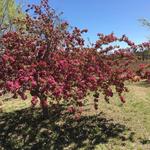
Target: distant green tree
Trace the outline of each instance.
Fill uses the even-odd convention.
[[[139,22],[143,25],[142,26],[149,28],[147,29],[150,29],[150,21],[148,19],[144,18],[140,19],[139,18]],[[148,35],[148,40],[150,40],[150,37]]]
[[[141,55],[143,61],[144,59],[145,61],[145,57],[147,59],[148,58],[149,60],[150,50],[150,49],[143,49],[142,51],[137,54]],[[139,19],[140,23],[145,27],[149,28],[150,30],[150,21],[148,19],[142,18],[143,19]],[[149,42],[150,41],[150,37],[148,37]]]
[[[13,19],[15,19],[17,17],[23,17],[23,14],[21,10],[21,5],[17,4],[16,4],[15,0],[0,0],[0,34],[2,34],[4,32],[3,27],[4,26],[6,27],[7,25],[7,30],[9,30],[9,31],[13,29],[12,23]]]
[[[150,24],[149,20],[148,20],[144,18],[138,20],[141,22],[143,26],[150,27]]]

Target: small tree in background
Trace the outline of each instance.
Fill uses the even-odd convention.
[[[138,51],[137,54],[141,55],[143,62],[146,58],[147,60],[147,56],[149,60],[150,52],[150,51],[149,47],[145,46],[147,47],[145,48],[140,49],[139,53]],[[148,19],[142,18],[144,19],[139,19],[139,22],[145,27],[150,28],[150,23]],[[149,36],[148,39],[149,41]]]

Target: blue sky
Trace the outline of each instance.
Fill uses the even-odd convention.
[[[97,38],[97,33],[101,33],[108,34],[112,32],[113,32],[118,36],[122,36],[120,35],[125,34],[132,40],[136,43],[140,43],[148,40],[147,36],[150,36],[150,29],[147,28],[142,26],[138,19],[145,18],[150,19],[150,0],[50,0],[50,3],[53,8],[58,12],[62,12],[64,13],[62,17],[63,19],[68,21],[69,22],[71,26],[76,26],[80,28],[86,28],[90,31],[85,35],[85,38],[89,37],[91,41],[95,41]],[[36,3],[40,2],[40,0],[25,0],[31,3]]]

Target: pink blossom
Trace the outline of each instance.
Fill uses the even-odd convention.
[[[26,100],[27,98],[27,94],[26,96],[23,92],[20,96],[21,96],[22,100]]]
[[[63,92],[63,87],[59,86],[55,88],[54,93],[55,96],[58,97],[62,96]]]
[[[36,96],[33,96],[31,102],[32,106],[35,106],[38,102],[38,100]]]
[[[37,86],[37,85],[36,81],[32,80],[31,83],[31,85],[33,88]]]
[[[74,113],[75,112],[75,108],[73,106],[69,106],[67,109],[68,112],[70,113]]]

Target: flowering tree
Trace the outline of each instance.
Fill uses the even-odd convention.
[[[68,23],[59,21],[58,17],[55,13],[49,6],[47,0],[42,0],[40,6],[34,5],[29,5],[27,11],[33,11],[33,16],[27,13],[25,19],[15,19],[13,23],[19,25],[19,29],[15,31],[5,33],[0,40],[2,47],[0,50],[0,84],[1,96],[7,92],[13,93],[15,99],[19,96],[24,100],[28,98],[25,92],[29,91],[32,96],[31,102],[34,107],[40,101],[44,116],[48,116],[48,98],[52,98],[59,105],[60,101],[68,103],[68,113],[73,113],[78,118],[82,111],[82,107],[84,106],[84,98],[92,90],[95,110],[98,108],[99,95],[102,93],[105,97],[106,102],[109,102],[109,97],[113,96],[112,86],[114,86],[123,104],[125,100],[121,93],[127,92],[124,82],[131,79],[135,76],[135,73],[130,69],[129,64],[134,61],[134,57],[130,50],[135,48],[134,43],[128,40],[128,38],[124,35],[120,38],[118,38],[113,34],[106,35],[98,34],[98,39],[95,44],[87,48],[81,35],[88,30],[81,30],[75,27],[72,31],[68,31]],[[110,44],[117,41],[122,42],[122,41],[127,43],[129,47],[126,49],[122,49],[117,46],[111,46]],[[108,54],[111,50],[112,53]]]

